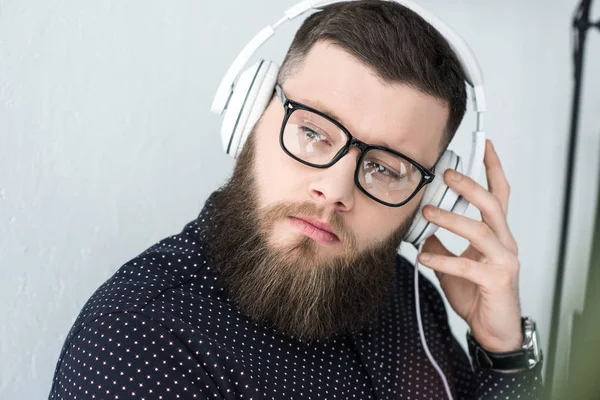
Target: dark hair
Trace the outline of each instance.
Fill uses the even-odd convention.
[[[466,97],[465,76],[459,61],[452,49],[441,34],[420,16],[411,10],[395,2],[378,0],[364,0],[338,3],[326,7],[306,19],[297,32],[282,64],[278,79],[281,83],[298,69],[306,55],[315,43],[322,40],[330,41],[352,55],[372,69],[383,81],[404,83],[446,102],[449,107],[449,116],[441,145],[441,150],[445,149],[452,139],[461,122],[466,110]]]

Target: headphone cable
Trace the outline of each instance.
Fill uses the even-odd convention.
[[[430,362],[441,378],[447,395],[449,400],[453,400],[453,398],[447,379],[440,367],[430,352],[426,341],[421,317],[420,306],[419,286],[418,282],[419,276],[419,268],[418,255],[422,252],[424,241],[418,245],[418,252],[415,261],[414,286],[415,298],[415,306],[420,338],[422,346]]]

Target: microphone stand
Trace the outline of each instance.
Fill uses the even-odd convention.
[[[570,214],[573,183],[575,151],[576,149],[580,109],[581,91],[585,44],[588,30],[594,27],[600,30],[600,20],[594,23],[590,22],[590,11],[592,0],[582,0],[577,8],[572,22],[574,76],[574,88],[572,102],[570,130],[565,187],[565,192],[561,230],[562,234],[560,240],[558,263],[555,281],[555,294],[553,303],[549,341],[545,379],[546,394],[544,398],[550,399],[553,388],[553,379],[556,367],[556,353],[558,345],[558,334],[560,318],[560,307],[563,295],[563,281],[565,277],[565,262]]]

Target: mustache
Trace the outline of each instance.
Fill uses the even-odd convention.
[[[277,220],[291,216],[296,217],[310,217],[327,222],[332,228],[335,234],[343,245],[349,249],[356,249],[356,238],[353,232],[346,224],[342,216],[334,212],[327,213],[325,208],[314,203],[308,202],[288,202],[280,201],[261,210],[263,229],[268,230]]]

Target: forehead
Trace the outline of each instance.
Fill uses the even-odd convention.
[[[284,90],[289,98],[317,109],[333,117],[345,126],[352,135],[367,143],[383,145],[405,154],[426,166],[431,167],[439,154],[439,147],[448,117],[448,108],[444,102],[406,84],[384,82],[369,68],[339,47],[329,42],[317,42],[309,52],[296,72],[285,81]]]

